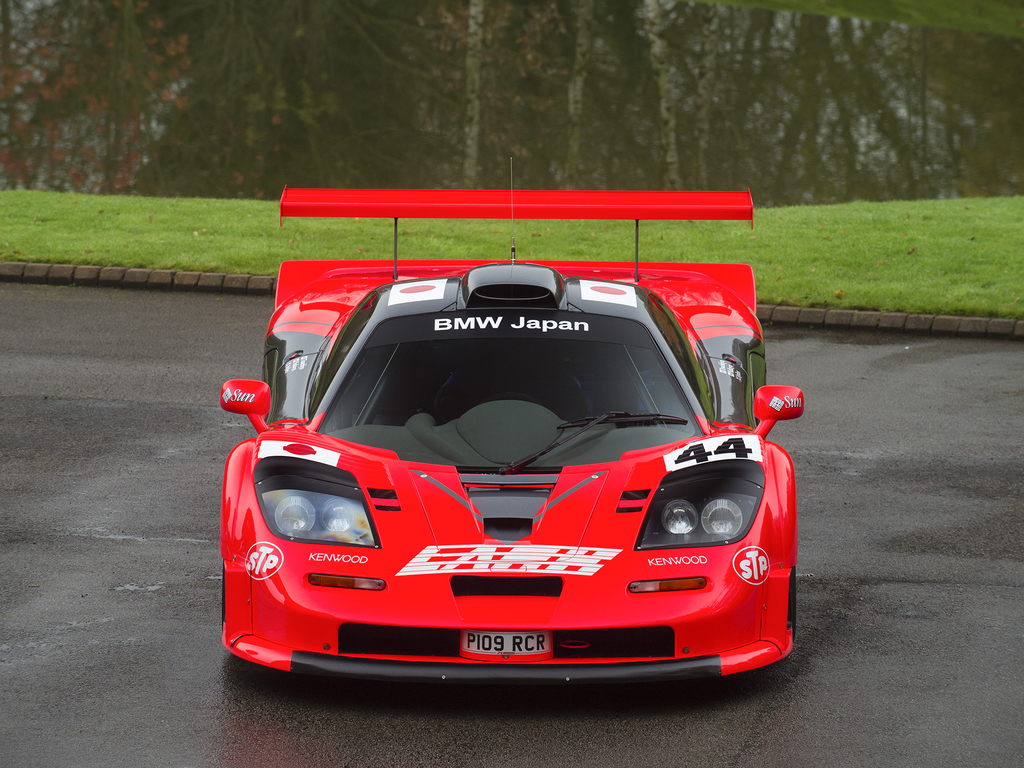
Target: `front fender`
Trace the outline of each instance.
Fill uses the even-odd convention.
[[[796,566],[798,553],[797,506],[794,469],[791,457],[784,449],[777,445],[766,441],[765,447],[770,459],[766,464],[766,469],[771,473],[775,494],[775,502],[770,506],[775,517],[774,526],[778,540],[783,567],[791,568]]]
[[[220,551],[223,560],[230,561],[242,545],[242,533],[241,524],[244,516],[232,515],[244,493],[243,485],[251,476],[252,455],[256,439],[250,439],[241,443],[231,451],[226,461],[222,491]]]

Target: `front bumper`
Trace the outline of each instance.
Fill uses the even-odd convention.
[[[379,681],[479,684],[522,684],[526,685],[661,682],[727,675],[768,665],[786,656],[791,647],[784,652],[772,642],[760,641],[722,654],[683,659],[594,663],[543,663],[523,664],[419,661],[358,657],[292,650],[249,634],[226,644],[230,651],[241,658],[285,671]]]
[[[449,682],[469,684],[525,684],[529,685],[668,681],[721,675],[721,659],[717,656],[707,656],[693,659],[601,664],[481,664],[397,661],[334,656],[320,653],[294,652],[291,658],[291,672],[340,676],[357,679],[408,682]]]

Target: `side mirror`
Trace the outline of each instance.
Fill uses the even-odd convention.
[[[268,428],[265,419],[271,408],[271,394],[269,386],[264,382],[256,380],[229,380],[222,386],[220,400],[222,408],[229,412],[246,415],[259,434]]]
[[[765,438],[778,420],[786,420],[798,418],[803,414],[804,406],[804,396],[802,390],[796,387],[777,385],[764,385],[757,390],[754,401],[754,417],[760,421],[754,433]]]

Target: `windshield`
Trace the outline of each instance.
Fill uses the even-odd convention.
[[[646,328],[633,320],[569,312],[528,312],[519,310],[488,313],[452,312],[390,319],[381,323],[365,344],[341,384],[321,426],[321,432],[351,442],[393,450],[404,460],[453,465],[465,468],[498,468],[544,448],[565,435],[564,423],[615,412],[662,415],[690,420],[688,425],[651,420],[608,420],[546,453],[530,470],[618,460],[625,451],[672,443],[698,434],[688,405]]]

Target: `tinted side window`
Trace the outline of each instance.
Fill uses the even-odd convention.
[[[308,411],[309,415],[315,413],[327,390],[370,319],[379,297],[379,293],[375,291],[365,298],[356,308],[342,329],[325,361],[315,375]]]
[[[267,351],[264,358],[263,378],[270,385],[272,393],[272,405],[268,418],[268,423],[286,420],[305,418],[305,402],[310,378],[315,368],[317,358],[328,338],[313,333],[284,331],[272,334],[266,339]]]
[[[689,343],[674,314],[658,297],[649,293],[647,299],[647,307],[651,317],[676,360],[691,389],[699,399],[704,413],[713,418],[717,411],[718,393],[714,374],[706,352],[698,346],[696,352]]]

